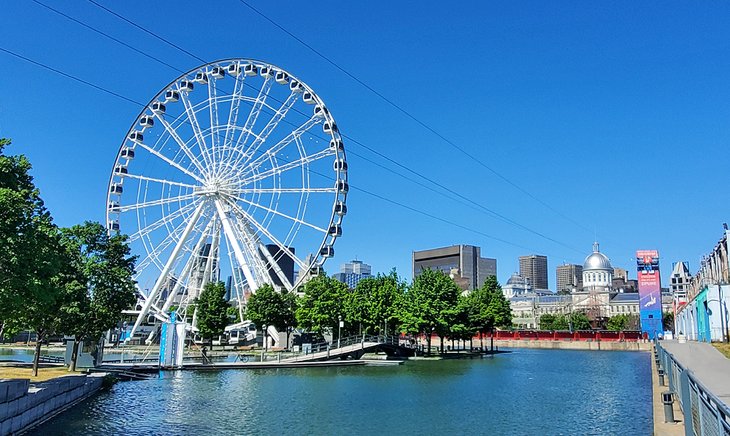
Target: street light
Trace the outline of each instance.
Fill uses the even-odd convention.
[[[341,342],[340,343],[341,335],[341,328],[343,327],[344,323],[342,319],[341,315],[338,315],[338,348],[340,348]]]
[[[267,352],[268,345],[267,336],[267,325],[264,324],[262,327],[263,328],[263,332],[264,352]]]

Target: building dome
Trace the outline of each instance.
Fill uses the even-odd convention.
[[[506,285],[513,285],[524,286],[525,284],[525,279],[516,273],[515,273],[507,280]]]
[[[585,259],[583,267],[583,271],[609,271],[613,272],[613,268],[607,256],[599,251],[599,246],[596,241],[593,246],[593,253],[591,254]]]

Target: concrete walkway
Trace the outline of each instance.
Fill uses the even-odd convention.
[[[710,344],[702,342],[687,341],[686,343],[679,343],[676,341],[661,341],[661,345],[667,352],[671,353],[682,366],[691,371],[698,380],[710,391],[728,406],[730,406],[730,359],[728,359]]]

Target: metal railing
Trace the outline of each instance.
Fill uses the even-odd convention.
[[[730,408],[699,381],[691,371],[680,364],[671,353],[663,349],[660,342],[655,342],[659,364],[659,369],[663,370],[670,390],[678,401],[684,416],[685,435],[690,436],[698,435],[702,436],[709,435],[730,435]]]
[[[365,347],[365,344],[391,345],[410,348],[415,348],[415,345],[411,345],[405,340],[397,336],[371,335],[363,334],[340,338],[339,340],[333,339],[331,343],[327,342],[312,344],[306,353],[293,353],[288,356],[277,356],[279,361],[293,362],[312,359],[317,353],[323,353],[324,355],[316,357],[328,359],[332,356],[338,356],[352,352]],[[264,356],[262,359],[266,360],[270,357]]]

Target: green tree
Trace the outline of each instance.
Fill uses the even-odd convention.
[[[628,325],[629,320],[627,314],[619,314],[609,318],[607,324],[607,329],[613,331],[621,331],[626,330]]]
[[[539,325],[541,330],[556,330],[554,327],[556,319],[556,316],[552,314],[544,314],[540,316],[539,321]]]
[[[98,341],[102,334],[117,325],[122,316],[122,311],[131,307],[135,302],[135,283],[133,279],[136,256],[131,256],[126,236],[122,235],[110,235],[101,224],[93,222],[86,223],[62,230],[62,242],[73,267],[72,280],[68,281],[60,310],[61,326],[65,334],[73,336],[75,340],[69,370],[75,371],[79,345],[82,340]]]
[[[289,327],[296,327],[296,321],[295,315],[296,307],[296,293],[284,291],[278,292],[269,284],[265,284],[260,287],[249,298],[246,305],[246,317],[258,326],[269,325],[273,325],[278,331],[286,331],[288,344]]]
[[[512,315],[509,301],[505,298],[500,285],[495,276],[489,276],[482,286],[470,292],[465,299],[468,312],[470,331],[474,331],[479,332],[482,339],[484,334],[490,332],[496,327],[509,327],[512,323]]]
[[[569,315],[573,330],[591,330],[591,325],[590,321],[588,317],[585,313],[581,312],[574,312]]]
[[[398,322],[398,304],[407,287],[406,283],[399,278],[394,269],[387,275],[379,274],[375,277],[361,280],[350,294],[347,301],[346,320],[353,328],[358,327],[358,332],[382,334],[395,333]]]
[[[67,264],[60,241],[59,232],[46,209],[30,174],[31,164],[24,155],[10,156],[5,153],[5,149],[11,142],[7,139],[0,139],[0,338],[4,331],[28,328],[35,330],[37,339],[32,371],[37,375],[41,343],[49,334],[53,333],[58,324],[57,313],[58,303],[64,287],[59,276]]]
[[[458,300],[461,290],[456,284],[453,279],[441,271],[426,269],[421,272],[413,281],[412,285],[406,294],[400,308],[401,314],[402,328],[408,332],[422,333],[426,335],[429,352],[431,345],[431,335],[434,331],[441,338],[441,352],[443,352],[443,338],[448,334],[450,327],[455,319],[458,312]]]
[[[664,330],[667,331],[673,331],[674,329],[674,313],[670,312],[663,312],[662,318],[662,322]]]
[[[201,336],[204,340],[210,340],[212,350],[212,340],[217,337],[223,335],[228,322],[228,317],[227,312],[228,304],[225,299],[225,286],[223,282],[212,282],[206,284],[196,301],[196,311],[197,327]]]
[[[323,333],[329,331],[333,333],[337,331],[339,319],[345,315],[345,302],[348,298],[348,292],[346,284],[325,275],[320,275],[307,282],[304,286],[304,295],[299,299],[296,311],[296,319],[300,327],[312,332]]]

